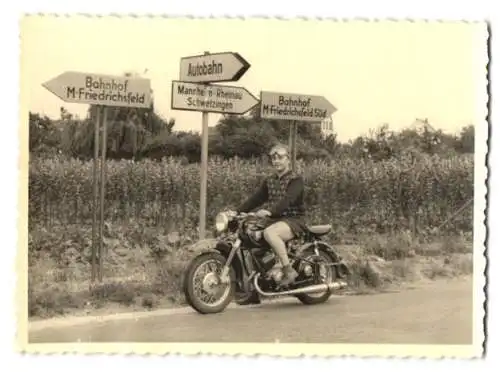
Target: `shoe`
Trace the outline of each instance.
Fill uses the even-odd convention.
[[[280,287],[288,286],[289,285],[293,283],[298,276],[298,274],[294,268],[290,266],[288,266],[283,268],[284,277],[283,278],[280,283]]]
[[[253,292],[253,294],[247,300],[243,301],[237,301],[237,304],[241,306],[252,305],[257,305],[261,304],[261,300],[259,294],[255,292]]]

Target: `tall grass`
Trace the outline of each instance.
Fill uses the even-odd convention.
[[[437,226],[473,196],[473,157],[460,157],[451,158],[423,157],[414,162],[409,158],[378,162],[345,159],[328,163],[323,161],[299,163],[299,171],[305,176],[308,217],[309,223],[332,223],[337,231],[357,233],[367,229],[382,232],[406,229],[412,224],[418,228]],[[146,226],[170,225],[179,230],[194,227],[198,224],[200,172],[199,164],[184,164],[178,160],[171,158],[160,161],[108,161],[105,202],[105,219],[111,222],[139,221]],[[92,163],[75,160],[47,159],[35,159],[30,160],[29,177],[29,222],[48,227],[54,223],[87,224],[92,220]],[[221,208],[235,206],[244,200],[258,186],[268,169],[259,161],[244,161],[236,159],[227,161],[213,159],[209,160],[207,209],[209,222]],[[469,208],[454,221],[454,227],[463,231],[472,231],[472,208]]]

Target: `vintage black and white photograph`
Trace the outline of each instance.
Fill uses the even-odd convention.
[[[20,42],[22,130],[21,180],[26,185],[19,244],[19,337],[25,351],[155,352],[292,355],[318,355],[481,356],[483,347],[488,130],[487,117],[488,33],[486,23],[472,22],[264,19],[30,15],[22,18]]]

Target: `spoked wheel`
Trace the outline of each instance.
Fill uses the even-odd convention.
[[[231,269],[229,274],[230,278],[228,283],[224,283],[221,278],[222,270],[226,260],[221,254],[215,253],[209,253],[197,257],[190,263],[185,273],[184,286],[184,293],[187,303],[197,311],[202,314],[217,313],[223,311],[232,300],[235,289],[234,274]]]
[[[316,284],[324,283],[326,284],[333,282],[336,278],[336,273],[333,267],[329,265],[333,263],[333,262],[330,256],[322,251],[319,251],[319,256],[313,252],[309,252],[305,253],[305,259],[309,261],[319,263],[319,279]],[[327,290],[324,292],[305,294],[299,294],[295,296],[304,304],[308,305],[312,305],[322,303],[328,300],[331,295],[331,291]],[[321,263],[327,264],[322,266]]]

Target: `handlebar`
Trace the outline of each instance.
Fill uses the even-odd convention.
[[[238,213],[234,211],[226,211],[223,213],[226,213],[230,218],[237,219],[243,219],[249,217],[255,217],[257,213],[253,212],[244,212]]]
[[[249,212],[247,213],[243,212],[241,213],[240,213],[238,217],[242,218],[251,217],[255,217],[256,215],[256,213],[254,212]]]

